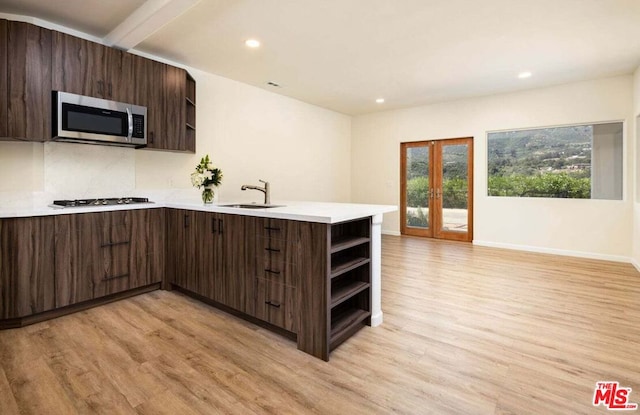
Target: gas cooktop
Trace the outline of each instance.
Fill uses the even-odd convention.
[[[113,206],[130,205],[134,204],[151,203],[148,198],[132,197],[124,197],[120,198],[103,198],[87,199],[65,200],[55,200],[51,206],[56,207],[90,207]]]

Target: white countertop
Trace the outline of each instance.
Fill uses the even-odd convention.
[[[234,202],[219,203],[208,205],[187,201],[167,201],[160,203],[150,203],[120,206],[57,208],[45,206],[32,208],[12,209],[0,209],[0,218],[44,216],[124,210],[137,209],[160,208],[164,207],[171,208],[193,210],[217,213],[233,214],[310,222],[329,223],[329,224],[396,211],[398,206],[388,205],[381,205],[338,203],[289,201],[285,202],[274,202],[273,205],[283,205],[279,207],[257,209],[237,208],[221,206],[232,204]]]

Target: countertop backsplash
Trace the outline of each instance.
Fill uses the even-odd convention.
[[[44,144],[44,192],[52,195],[57,199],[67,199],[101,197],[109,197],[129,194],[135,190],[135,150],[128,148],[78,144],[48,142]]]
[[[48,142],[43,144],[44,150],[38,155],[32,156],[30,151],[26,156],[17,153],[26,171],[41,176],[30,181],[37,184],[38,189],[14,190],[16,186],[4,190],[0,189],[0,211],[19,211],[45,208],[55,200],[100,197],[146,197],[155,202],[162,203],[169,200],[183,201],[188,203],[201,201],[201,190],[194,188],[144,189],[136,189],[136,150],[128,148],[66,143]],[[14,177],[5,177],[6,180],[20,180],[24,172],[16,171]],[[216,190],[214,201],[219,201],[220,188]],[[16,153],[15,148],[6,146],[6,151]]]

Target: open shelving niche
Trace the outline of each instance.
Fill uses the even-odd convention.
[[[193,77],[188,73],[186,73],[186,136],[187,142],[195,142],[196,124],[196,83]]]
[[[329,350],[333,350],[365,325],[370,325],[371,307],[371,219],[367,217],[362,219],[334,224],[330,228],[331,235],[329,284],[331,296],[328,306],[331,324],[330,329]]]

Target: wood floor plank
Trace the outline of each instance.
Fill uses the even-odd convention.
[[[417,238],[383,236],[382,303],[384,323],[377,328],[365,327],[334,351],[328,363],[298,351],[295,342],[176,292],[156,291],[21,329],[0,331],[0,413],[113,414],[390,414],[586,414],[607,412],[590,404],[596,381],[617,380],[623,387],[632,387],[631,402],[640,401],[640,274],[629,264],[511,251]]]
[[[4,371],[0,366],[0,414],[15,414],[19,413],[19,409],[15,398],[8,380]]]
[[[19,367],[15,367],[5,372],[18,407],[18,413],[23,414],[32,414],[37,415],[44,414],[75,413],[75,407],[45,362],[43,358],[38,358]]]

